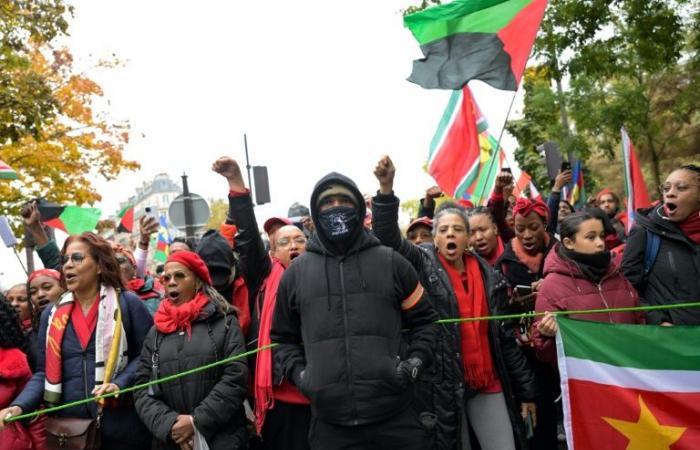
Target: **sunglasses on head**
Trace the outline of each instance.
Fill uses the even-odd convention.
[[[72,261],[75,265],[79,265],[85,260],[87,256],[79,252],[75,252],[69,255],[62,255],[61,257],[61,261],[62,265],[66,265],[69,261]]]
[[[185,272],[179,271],[178,271],[171,274],[172,273],[165,273],[161,276],[161,280],[162,282],[167,284],[168,283],[173,279],[180,281],[180,280],[184,280],[188,276]]]

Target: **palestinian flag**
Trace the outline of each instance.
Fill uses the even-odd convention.
[[[13,180],[17,179],[17,173],[7,164],[4,161],[0,160],[0,179],[11,180]]]
[[[623,162],[624,170],[627,220],[626,223],[626,232],[629,233],[635,222],[635,214],[637,209],[651,207],[651,203],[638,159],[633,145],[624,128],[621,129]]]
[[[564,420],[569,450],[605,449],[610,450],[695,450],[700,449],[700,327],[671,327],[616,324],[575,320],[558,317],[559,331],[556,338],[564,408]]]
[[[453,92],[431,143],[428,159],[428,172],[442,190],[454,198],[461,198],[466,190],[476,179],[479,172],[480,154],[479,127],[487,126],[486,121],[475,102],[469,87],[465,85],[463,89]]]
[[[42,222],[52,227],[62,230],[68,234],[79,234],[86,231],[93,231],[99,221],[101,214],[100,209],[94,208],[85,208],[71,205],[63,206],[54,204],[41,199],[37,203]]]
[[[454,0],[454,1],[406,16],[404,22],[420,45],[425,58],[414,61],[412,73],[408,80],[425,88],[460,89],[470,80],[479,79],[499,89],[516,91],[547,5],[547,0]]]
[[[121,210],[118,214],[118,216],[121,220],[117,228],[117,232],[132,233],[134,225],[134,205],[128,205]]]

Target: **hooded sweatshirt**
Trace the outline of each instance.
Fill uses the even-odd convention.
[[[237,274],[233,281],[229,282],[230,275],[234,273],[236,262],[231,246],[224,236],[215,230],[209,230],[204,235],[197,246],[196,252],[203,260],[212,276],[214,286],[224,298],[237,308],[237,314],[242,332],[246,335],[251,321],[248,291],[244,279]]]
[[[307,245],[307,251],[293,261],[283,275],[278,291],[271,338],[279,344],[275,351],[275,363],[279,365],[285,377],[293,382],[310,400],[314,416],[325,422],[347,426],[376,423],[404,411],[411,401],[408,381],[397,374],[397,365],[404,358],[419,357],[427,368],[432,362],[432,346],[437,337],[438,326],[433,323],[438,317],[419,282],[415,270],[401,255],[384,246],[361,225],[365,212],[364,199],[354,183],[343,175],[331,173],[318,182],[311,197],[311,213],[317,228]],[[348,238],[340,246],[329,238],[318,224],[320,194],[334,184],[340,184],[350,190],[355,200],[357,221]],[[406,346],[402,329],[407,331],[410,344]]]

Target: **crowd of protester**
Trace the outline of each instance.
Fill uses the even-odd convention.
[[[486,207],[463,201],[441,201],[439,188],[428,189],[404,234],[399,227],[399,200],[393,190],[396,171],[390,157],[383,157],[373,170],[379,186],[375,196],[363,195],[351,179],[333,172],[320,179],[310,194],[310,208],[295,202],[287,217],[266,218],[261,231],[238,162],[223,156],[211,166],[228,190],[229,208],[225,223],[195,240],[177,239],[159,273],[150,272],[149,243],[159,223],[142,216],[134,249],[111,242],[91,232],[69,236],[60,249],[32,202],[23,207],[22,217],[44,266],[0,295],[0,450],[71,448],[134,449],[233,449],[418,449],[547,450],[562,446],[560,391],[556,352],[557,312],[674,304],[700,300],[700,166],[688,165],[672,170],[661,187],[662,197],[653,207],[635,212],[635,225],[627,235],[627,218],[617,194],[605,188],[581,211],[562,199],[562,190],[571,180],[570,170],[558,174],[546,201],[513,197],[513,175],[501,171]],[[682,308],[668,310],[571,314],[574,319],[645,325],[700,325],[700,309]],[[7,421],[13,417],[109,393],[109,397],[19,421]],[[444,321],[533,311],[544,314],[509,320]],[[125,394],[121,390],[202,367],[206,368]]]

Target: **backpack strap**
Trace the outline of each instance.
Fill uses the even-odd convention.
[[[661,241],[660,236],[653,232],[648,229],[645,229],[646,233],[646,243],[644,257],[644,277],[646,278],[650,272],[654,264],[659,252]]]

